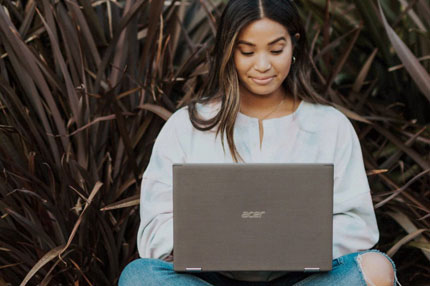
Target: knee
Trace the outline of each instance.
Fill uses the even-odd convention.
[[[393,286],[395,277],[394,270],[393,266],[390,260],[382,254],[377,252],[368,252],[358,256],[359,265],[361,268],[365,279],[368,286]]]
[[[135,283],[140,276],[143,271],[144,273],[145,264],[140,260],[142,259],[138,259],[133,261],[126,266],[121,273],[118,283],[119,286],[137,285],[137,283]]]
[[[163,261],[157,259],[141,258],[133,261],[126,266],[123,270],[120,276],[118,283],[119,286],[150,285],[152,284],[147,280],[151,278],[155,278],[154,269],[158,269],[153,266],[160,265],[162,270],[162,266]]]

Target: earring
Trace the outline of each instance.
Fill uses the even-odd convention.
[[[296,57],[294,55],[292,58],[292,63],[294,64],[296,61]]]

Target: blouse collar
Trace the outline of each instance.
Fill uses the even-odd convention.
[[[300,129],[309,132],[316,132],[317,128],[317,116],[316,112],[319,104],[312,103],[302,100],[297,109],[293,113],[281,117],[266,119],[264,120],[264,124],[274,124],[285,123],[291,121],[296,121],[299,125]],[[205,119],[211,118],[216,115],[220,108],[221,104],[220,101],[216,103],[206,104],[204,105],[197,102],[197,109],[201,117]],[[253,117],[248,116],[240,112],[239,112],[236,119],[236,124],[240,126],[258,123],[258,119]]]

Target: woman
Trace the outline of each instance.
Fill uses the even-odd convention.
[[[310,84],[310,70],[305,32],[294,2],[286,0],[233,0],[228,3],[220,20],[208,78],[196,99],[187,106],[174,113],[165,124],[156,140],[150,162],[143,176],[141,194],[141,222],[138,234],[138,247],[141,258],[129,264],[120,277],[119,285],[366,285],[389,286],[398,284],[394,264],[388,256],[376,250],[368,250],[378,241],[379,235],[358,138],[350,121],[340,112],[316,94]],[[334,162],[333,271],[316,274],[265,272],[209,272],[186,274],[173,272],[172,163],[191,163],[204,162],[220,163],[243,162],[251,163],[266,162],[285,163],[290,162],[307,163]]]

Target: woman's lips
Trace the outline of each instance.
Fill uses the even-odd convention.
[[[270,77],[260,78],[255,78],[253,77],[251,78],[256,84],[261,85],[266,85],[270,83],[274,78],[274,76]]]

